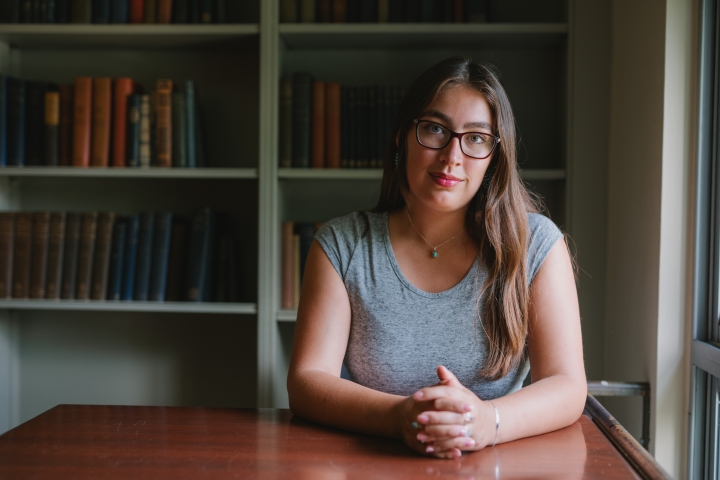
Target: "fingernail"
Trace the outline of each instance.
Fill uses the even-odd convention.
[[[473,406],[468,404],[464,404],[463,407],[464,411],[469,412],[473,410]]]
[[[418,421],[422,423],[427,423],[429,422],[429,418],[427,415],[421,414],[423,415],[418,416]]]
[[[434,452],[434,448],[432,446],[428,446],[426,449],[426,453],[430,453]]]
[[[469,439],[465,442],[465,446],[473,446],[475,443],[476,442],[472,439]]]
[[[418,440],[423,442],[427,440],[429,438],[426,435],[422,434],[418,434],[417,437]]]
[[[419,399],[423,398],[424,397],[424,393],[421,391],[414,393],[414,398]]]

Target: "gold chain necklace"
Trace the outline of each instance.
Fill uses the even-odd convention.
[[[436,249],[452,240],[462,233],[465,229],[465,227],[459,232],[449,239],[436,246],[434,246],[428,242],[425,238],[417,229],[414,225],[407,209],[406,208],[406,213],[411,224],[413,228],[420,237],[432,248],[431,255],[432,258],[437,258],[438,254]]]

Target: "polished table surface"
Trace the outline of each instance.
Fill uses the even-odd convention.
[[[382,479],[460,478],[464,479],[497,478],[571,479],[590,478],[640,478],[613,445],[586,415],[565,429],[488,448],[449,461],[416,455],[400,442],[341,431],[317,425],[293,416],[289,410],[263,409],[231,409],[60,405],[0,436],[0,479],[29,478],[194,478],[243,478],[338,480],[363,478]]]

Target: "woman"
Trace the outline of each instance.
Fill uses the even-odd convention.
[[[373,212],[358,212],[327,222],[316,235],[307,257],[287,386],[293,413],[320,423],[364,433],[399,438],[415,451],[441,458],[453,458],[467,452],[571,425],[582,413],[586,392],[578,305],[571,260],[561,232],[538,209],[520,180],[516,161],[514,117],[502,86],[491,69],[462,58],[450,58],[424,72],[409,89],[395,119],[393,140],[386,155],[380,200]],[[354,382],[339,378],[343,359]],[[520,389],[531,363],[531,385]]]

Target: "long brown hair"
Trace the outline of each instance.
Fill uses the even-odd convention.
[[[406,172],[407,150],[406,140],[414,119],[444,90],[459,85],[470,87],[482,94],[490,107],[495,125],[495,133],[502,139],[493,155],[481,186],[468,206],[465,225],[469,234],[478,247],[481,261],[480,268],[487,271],[486,280],[476,300],[477,311],[481,313],[481,324],[488,338],[487,359],[480,373],[484,377],[495,380],[507,375],[524,358],[528,327],[529,292],[526,267],[529,236],[528,213],[542,210],[539,201],[530,194],[521,181],[517,166],[515,121],[508,98],[492,67],[475,63],[468,58],[452,57],[437,64],[424,72],[410,87],[400,105],[394,123],[391,140],[386,149],[380,199],[373,212],[394,211],[405,206],[410,193]]]

